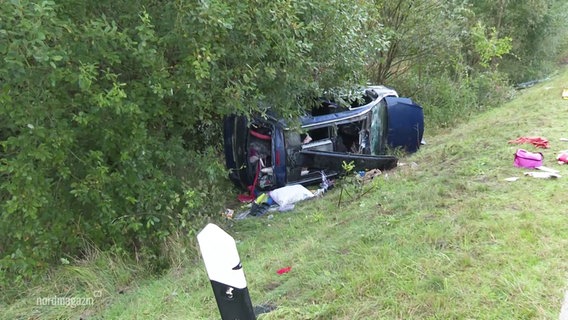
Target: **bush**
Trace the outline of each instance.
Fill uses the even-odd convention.
[[[122,250],[149,260],[158,260],[160,241],[179,228],[190,231],[196,218],[209,214],[216,209],[207,200],[220,194],[218,181],[225,180],[216,148],[206,146],[208,136],[204,134],[193,139],[191,147],[184,143],[184,135],[200,130],[187,124],[194,123],[193,115],[183,117],[172,104],[172,76],[168,73],[156,33],[148,15],[143,12],[134,26],[120,26],[104,17],[74,21],[60,18],[59,7],[47,0],[40,4],[13,1],[3,5],[0,12],[3,17],[9,17],[0,33],[7,36],[8,45],[0,48],[5,59],[0,63],[1,139],[0,195],[2,199],[0,261],[0,283],[22,282],[32,277],[37,271],[64,256],[81,254],[84,238],[102,249]],[[189,148],[198,144],[197,140],[206,143],[200,148]]]
[[[451,76],[447,74],[418,77],[415,73],[410,72],[392,82],[401,95],[408,96],[424,107],[425,119],[428,128],[449,127],[460,121],[464,121],[470,116],[486,109],[498,106],[512,97],[513,91],[504,75],[496,72],[488,72],[462,77]]]

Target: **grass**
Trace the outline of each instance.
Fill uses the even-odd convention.
[[[217,222],[236,239],[253,304],[272,304],[276,310],[260,316],[262,320],[281,319],[557,319],[565,292],[568,269],[568,219],[566,191],[568,168],[557,165],[555,159],[558,151],[568,149],[568,143],[559,141],[560,137],[568,137],[568,101],[560,99],[561,91],[568,82],[568,73],[564,71],[550,81],[520,92],[514,100],[502,107],[485,112],[450,130],[426,134],[427,144],[417,154],[401,160],[407,164],[376,178],[374,190],[360,198],[343,196],[342,205],[338,208],[339,188],[320,198],[301,203],[293,211],[240,221]],[[88,262],[74,261],[60,268],[40,287],[32,288],[13,304],[1,308],[0,319],[178,319],[219,319],[219,315],[209,282],[194,241],[169,242],[174,268],[159,277],[142,276],[136,265],[97,251]],[[507,142],[520,136],[544,136],[551,142],[551,148],[543,151],[546,165],[560,170],[563,177],[557,180],[542,180],[523,176],[524,170],[513,167],[513,154],[518,147],[536,151],[531,145],[512,145]],[[97,292],[91,306],[37,306],[36,298],[47,296],[91,296]],[[275,271],[288,266],[293,267],[289,273],[278,275]],[[516,183],[503,180],[512,176],[521,177]]]

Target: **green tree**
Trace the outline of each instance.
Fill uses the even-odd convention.
[[[547,75],[555,69],[554,63],[558,60],[558,55],[562,53],[567,26],[568,19],[565,8],[565,1],[556,0],[513,1],[505,0],[495,1],[472,0],[472,8],[481,22],[490,28],[494,28],[499,37],[512,38],[512,55],[505,56],[500,69],[508,74],[515,81],[529,80]]]
[[[376,23],[383,25],[388,45],[375,51],[370,64],[371,77],[375,83],[386,83],[395,79],[410,71],[421,73],[434,69],[438,72],[456,67],[456,63],[460,63],[460,51],[462,47],[463,27],[465,22],[470,14],[466,6],[447,1],[431,0],[424,0],[416,1],[404,0],[390,1],[376,0],[375,5],[378,10],[376,14]]]
[[[479,64],[486,68],[491,66],[494,71],[498,65],[497,59],[503,57],[503,55],[509,53],[512,47],[511,43],[512,39],[508,37],[503,38],[499,38],[497,33],[496,28],[492,28],[490,34],[480,22],[472,29],[472,36],[476,55],[479,56]]]
[[[507,92],[501,89],[507,80],[495,68],[487,70],[490,63],[497,66],[497,59],[508,53],[510,48],[510,38],[502,37],[496,32],[491,33],[479,24],[475,13],[467,2],[430,0],[411,1],[407,0],[387,1],[378,0],[374,2],[378,9],[377,21],[385,26],[388,43],[387,49],[377,50],[372,57],[369,70],[371,78],[376,82],[395,86],[402,94],[413,97],[425,105],[425,113],[431,124],[445,126],[488,104],[496,105]]]

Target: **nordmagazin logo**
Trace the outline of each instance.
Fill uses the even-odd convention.
[[[36,305],[41,306],[65,306],[73,308],[77,306],[90,306],[94,305],[94,298],[102,296],[100,291],[95,291],[92,297],[61,297],[57,296],[45,297],[40,297],[36,299]]]

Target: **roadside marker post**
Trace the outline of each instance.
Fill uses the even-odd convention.
[[[235,240],[226,232],[216,225],[209,223],[197,236],[199,246],[212,287],[222,320],[256,320],[249,293],[244,272],[238,252]]]

